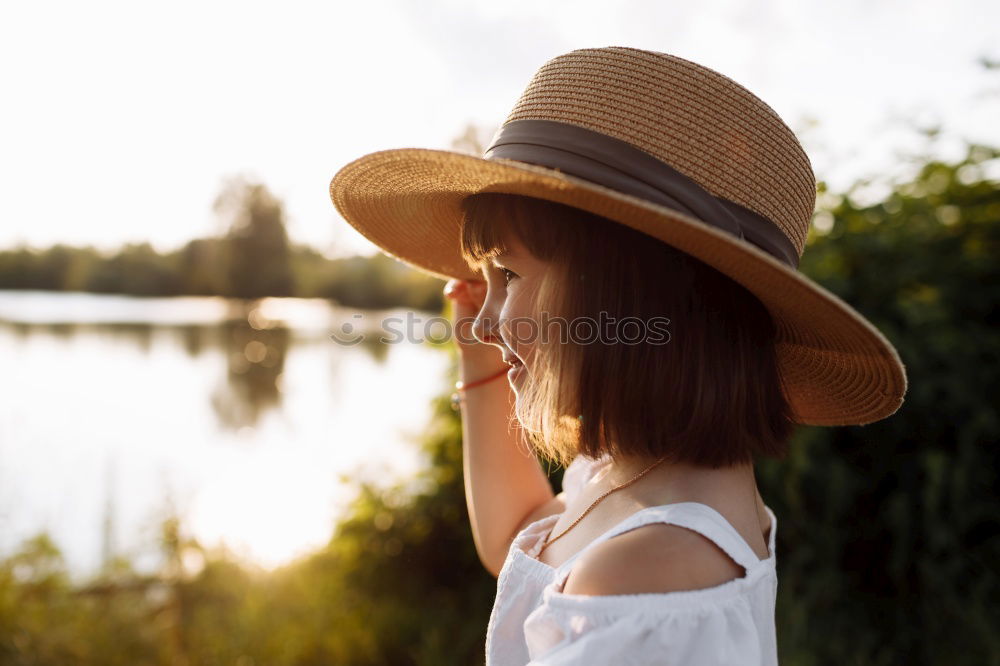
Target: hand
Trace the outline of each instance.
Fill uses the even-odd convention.
[[[452,302],[452,309],[454,337],[463,360],[472,361],[483,367],[499,367],[503,364],[500,351],[495,345],[483,343],[475,339],[472,332],[472,325],[485,300],[487,290],[485,281],[475,280],[451,279],[446,284],[443,291],[445,296]]]
[[[479,280],[450,279],[444,287],[444,294],[452,303],[452,322],[454,330],[456,343],[462,352],[464,349],[484,345],[475,339],[472,333],[472,323],[480,310],[485,300],[486,292],[486,282]]]

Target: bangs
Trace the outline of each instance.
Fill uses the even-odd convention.
[[[473,195],[463,200],[461,206],[464,218],[462,229],[460,250],[467,264],[474,270],[478,270],[482,264],[508,250],[502,239],[508,226],[502,222],[511,218],[513,203],[504,198],[484,197],[480,195]]]
[[[532,197],[503,193],[489,192],[470,195],[462,201],[463,219],[460,250],[464,259],[473,271],[479,271],[481,264],[509,250],[503,239],[514,236],[538,259],[549,261],[556,257],[561,243],[565,243],[567,226],[555,223],[560,220],[591,217],[589,213],[558,203]]]

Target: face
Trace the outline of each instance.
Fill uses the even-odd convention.
[[[508,236],[504,239],[508,252],[485,262],[483,269],[487,284],[486,297],[473,329],[478,340],[497,346],[502,352],[505,360],[515,364],[507,376],[516,394],[531,371],[538,345],[536,340],[538,336],[537,315],[533,310],[533,301],[548,265],[535,257],[514,237]]]

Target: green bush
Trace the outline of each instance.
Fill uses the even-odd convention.
[[[758,463],[760,491],[779,518],[777,631],[781,664],[1000,664],[998,601],[1000,597],[1000,504],[996,493],[1000,428],[995,396],[1000,395],[1000,278],[997,274],[1000,230],[1000,189],[983,172],[999,163],[997,150],[976,146],[957,164],[928,163],[911,182],[900,184],[878,204],[860,206],[849,193],[818,214],[833,222],[827,234],[813,234],[801,269],[859,310],[894,342],[908,370],[909,392],[897,415],[865,427],[799,428],[788,460]],[[338,526],[328,546],[271,574],[252,573],[222,556],[208,554],[208,565],[195,577],[177,578],[166,572],[168,600],[133,592],[147,587],[124,567],[81,591],[68,584],[57,550],[42,536],[0,565],[0,664],[259,664],[299,666],[326,664],[482,664],[485,630],[497,585],[475,555],[464,498],[460,423],[447,404],[444,377],[442,396],[433,404],[431,425],[421,445],[429,463],[408,489],[362,484],[356,502]],[[178,524],[165,525],[164,549],[171,563],[195,543],[180,537]],[[346,261],[340,268],[362,293],[372,267]],[[555,488],[561,484],[561,470],[551,477]],[[397,270],[385,260],[377,271]]]

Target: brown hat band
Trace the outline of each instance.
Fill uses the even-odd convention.
[[[512,121],[503,126],[483,155],[484,159],[509,159],[558,170],[603,186],[685,213],[750,243],[797,270],[799,260],[798,254],[786,235],[769,219],[736,203],[711,194],[696,182],[664,162],[622,140],[578,126],[551,120],[522,119]]]

